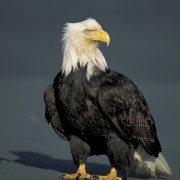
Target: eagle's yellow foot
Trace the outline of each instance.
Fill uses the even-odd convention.
[[[115,168],[111,168],[110,173],[106,176],[99,176],[99,180],[122,180],[122,178],[117,177],[117,172]]]
[[[85,165],[86,164],[81,164],[78,169],[77,173],[73,174],[66,174],[62,177],[65,179],[75,179],[76,180],[77,178],[80,179],[90,179],[92,176],[86,172]]]

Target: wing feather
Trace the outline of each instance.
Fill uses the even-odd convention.
[[[112,122],[120,137],[123,140],[127,143],[131,143],[135,146],[141,144],[146,150],[149,154],[157,157],[160,151],[161,151],[161,147],[158,139],[155,124],[153,118],[149,110],[149,108],[143,96],[137,88],[131,81],[126,78],[119,75],[118,81],[109,83],[109,82],[102,85],[102,86],[98,92],[98,101],[101,108],[110,121]]]
[[[64,130],[62,126],[61,122],[56,106],[54,94],[54,89],[52,84],[50,85],[46,88],[46,89],[44,93],[44,99],[46,108],[45,109],[45,116],[48,123],[51,123],[52,126],[55,131],[62,139],[67,140],[67,138],[66,138]]]

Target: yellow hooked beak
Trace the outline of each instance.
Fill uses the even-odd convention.
[[[106,31],[102,30],[96,30],[93,32],[92,33],[90,36],[90,39],[96,41],[104,42],[107,43],[107,47],[110,43],[110,37],[108,33]]]

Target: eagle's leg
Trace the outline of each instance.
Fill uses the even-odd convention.
[[[122,180],[122,178],[118,177],[117,174],[117,170],[113,167],[112,167],[109,174],[106,176],[99,176],[99,180]]]
[[[72,135],[74,136],[70,136],[70,141],[71,151],[73,158],[75,164],[78,168],[77,172],[74,174],[66,174],[62,177],[65,179],[78,179],[76,178],[83,179],[90,179],[92,176],[86,172],[86,165],[85,165],[87,157],[88,157],[90,153],[90,149],[89,145],[80,139],[76,136]]]
[[[134,153],[132,148],[131,145],[128,145],[121,140],[122,139],[116,138],[118,139],[114,139],[108,142],[107,146],[108,148],[107,155],[109,159],[111,166],[112,167],[109,174],[106,176],[99,176],[99,180],[121,180],[124,178],[124,174],[122,173],[121,177],[120,179],[117,175],[117,169],[121,170],[123,172],[123,168],[125,167],[129,167],[130,168],[132,163],[133,157],[133,153]]]
[[[62,177],[65,179],[78,179],[76,178],[83,179],[90,179],[91,177],[91,175],[86,172],[86,169],[85,164],[81,164],[78,169],[78,171],[74,174],[66,174]]]

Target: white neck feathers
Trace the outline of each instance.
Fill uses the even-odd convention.
[[[85,67],[83,66],[87,65],[87,71],[86,73],[88,81],[93,74],[94,74],[95,68],[96,67],[98,67],[100,70],[105,71],[107,68],[107,64],[105,59],[103,55],[97,46],[97,44],[89,44],[91,45],[86,44],[78,45],[78,46],[69,41],[65,41],[64,43],[63,50],[64,55],[63,56],[62,72],[67,76],[71,71],[75,71],[78,70],[78,63],[81,67]]]

